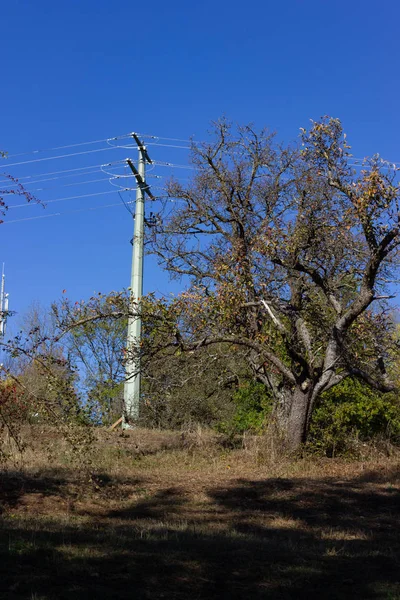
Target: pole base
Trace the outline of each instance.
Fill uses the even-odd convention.
[[[136,428],[136,426],[127,422],[125,418],[123,418],[121,424],[122,429],[125,430],[132,430]]]

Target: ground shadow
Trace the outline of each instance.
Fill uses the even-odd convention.
[[[82,600],[92,596],[101,599],[112,598],[141,600],[146,598],[197,599],[321,599],[365,599],[394,600],[400,598],[398,560],[400,552],[399,525],[400,494],[388,477],[380,479],[366,473],[361,477],[345,481],[333,478],[315,479],[295,479],[239,480],[223,487],[210,487],[202,500],[193,499],[185,489],[171,486],[162,488],[137,501],[125,502],[121,509],[109,511],[100,519],[87,517],[79,521],[47,520],[22,524],[7,517],[1,521],[0,556],[0,595],[8,599]]]
[[[50,471],[48,473],[28,474],[21,471],[16,471],[8,470],[4,472],[0,472],[0,515],[4,509],[16,506],[24,495],[29,494],[57,495],[62,494],[67,482],[67,478],[63,476],[58,472],[55,473]]]

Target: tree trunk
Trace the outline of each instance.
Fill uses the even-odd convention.
[[[308,416],[312,393],[311,388],[304,391],[298,386],[293,389],[285,389],[281,391],[279,404],[275,412],[278,427],[280,435],[283,439],[284,445],[284,449],[290,452],[296,452],[307,439],[309,421]]]

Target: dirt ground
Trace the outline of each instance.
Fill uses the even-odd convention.
[[[57,433],[37,429],[31,433],[31,445],[18,469],[11,461],[0,473],[0,597],[8,600],[103,599],[265,599],[400,599],[400,544],[399,523],[400,501],[400,461],[395,457],[378,456],[360,461],[309,459],[280,461],[250,442],[235,450],[200,432],[188,435],[137,430],[126,433],[97,431],[91,474],[79,469]]]

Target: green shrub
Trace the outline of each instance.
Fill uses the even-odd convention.
[[[237,434],[241,434],[247,431],[257,434],[261,433],[266,420],[272,409],[272,401],[271,397],[263,384],[254,382],[247,382],[240,386],[233,396],[233,401],[236,407],[235,411],[232,417],[227,421],[220,422],[217,426],[217,430],[230,435]]]
[[[348,452],[356,439],[366,442],[378,437],[383,437],[393,443],[400,443],[400,406],[397,397],[393,394],[382,394],[357,380],[348,379],[323,394],[319,400],[314,412],[310,429],[308,445],[309,449],[320,452],[328,456],[335,456]]]

